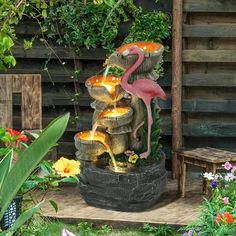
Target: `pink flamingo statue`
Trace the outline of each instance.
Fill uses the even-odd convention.
[[[153,121],[151,107],[151,100],[158,97],[165,100],[166,99],[166,95],[165,93],[159,85],[155,82],[151,80],[147,79],[139,79],[135,81],[131,84],[128,83],[129,76],[140,66],[144,59],[144,53],[140,48],[136,46],[133,46],[128,49],[123,52],[122,51],[122,56],[134,55],[138,55],[138,59],[137,60],[131,67],[126,70],[121,80],[121,85],[124,90],[142,99],[146,106],[148,115],[148,147],[147,151],[141,154],[140,153],[140,158],[147,158],[149,155],[151,151],[151,128]],[[134,130],[134,135],[136,135],[137,129],[140,128],[143,123],[143,122]],[[157,107],[159,108],[158,104],[156,103]]]

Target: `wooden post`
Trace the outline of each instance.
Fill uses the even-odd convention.
[[[183,0],[173,0],[173,11],[172,46],[172,102],[172,177],[176,179],[177,173],[177,156],[176,151],[182,147],[182,121],[181,117],[182,105],[182,31],[183,9]]]

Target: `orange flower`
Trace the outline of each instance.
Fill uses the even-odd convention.
[[[225,212],[224,214],[224,218],[225,218],[227,224],[233,223],[234,221],[233,217],[229,212]]]
[[[22,133],[20,131],[14,130],[10,128],[6,128],[6,131],[12,136],[20,135]]]
[[[12,128],[7,128],[6,130],[11,136],[12,137],[13,137],[15,141],[19,141],[26,142],[28,141],[28,137],[21,132],[16,130],[10,129]]]
[[[28,141],[28,137],[26,135],[22,134],[21,134],[16,138],[16,142],[17,141],[27,142]]]
[[[53,167],[59,175],[67,177],[78,175],[80,172],[80,163],[79,161],[71,160],[67,159],[63,157],[61,157],[53,166]]]
[[[233,215],[232,216],[229,212],[225,212],[222,214],[217,214],[216,218],[216,222],[226,222],[224,223],[230,224],[234,222]]]

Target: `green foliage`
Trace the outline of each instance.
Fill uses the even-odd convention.
[[[46,10],[50,1],[46,0],[24,0],[20,1],[10,0],[0,0],[0,70],[5,69],[8,67],[14,66],[16,65],[16,61],[12,53],[12,49],[17,38],[16,35],[15,28],[19,23],[23,15],[27,15],[34,19],[38,20],[38,18],[47,18],[47,12]],[[31,45],[25,41],[24,44],[25,48],[30,48]]]
[[[0,69],[4,69],[7,67],[15,66],[16,62],[16,61],[12,54],[12,48],[14,44],[14,40],[16,39],[15,28],[14,28],[18,23],[21,18],[25,8],[25,1],[20,1],[17,5],[16,1],[10,0],[0,0]]]
[[[167,225],[161,225],[157,227],[152,226],[148,224],[144,224],[143,229],[142,227],[141,231],[143,234],[144,235],[161,236],[172,236],[176,235],[171,227]]]
[[[36,216],[30,221],[28,225],[23,226],[17,233],[16,236],[24,235],[25,236],[46,236],[44,235],[56,236],[60,235],[62,229],[65,228],[73,233],[78,236],[101,236],[105,235],[130,236],[175,236],[179,235],[168,225],[160,225],[156,227],[146,224],[142,228],[136,229],[132,229],[128,228],[122,229],[112,229],[110,226],[104,225],[100,227],[94,227],[93,224],[86,222],[81,223],[78,225],[66,225],[60,222],[56,221],[51,222],[47,219],[44,219],[39,216]]]
[[[91,223],[83,222],[85,223],[80,223],[78,226],[78,228],[79,236],[91,236],[106,235],[110,233],[111,233],[112,229],[112,228],[106,225],[102,226],[101,228],[97,228],[93,227],[93,224]]]
[[[59,184],[63,182],[64,183],[77,183],[79,179],[75,176],[67,177],[68,178],[63,178],[59,175],[56,172],[53,168],[53,162],[48,160],[44,160],[39,163],[35,170],[23,184],[20,189],[19,192],[20,195],[23,195],[33,190],[38,189],[42,190],[45,192],[54,190],[58,189]],[[58,210],[56,205],[57,204],[52,201],[50,201],[50,202],[52,206],[56,211]],[[40,177],[37,173],[38,170],[41,174]]]
[[[67,0],[57,0],[48,10],[48,15],[45,21],[45,26],[48,30],[47,37],[57,38],[57,43],[73,47],[78,50],[82,47],[92,48],[101,47],[111,50],[114,48],[114,39],[117,37],[119,26],[122,22],[127,22],[131,17],[135,17],[141,11],[134,5],[133,0],[125,0],[119,1],[115,4],[116,1],[94,1],[89,1],[86,3],[80,0],[72,0],[69,5]]]
[[[171,24],[169,16],[165,13],[160,11],[152,11],[154,12],[149,12],[141,14],[135,18],[135,20],[131,27],[131,28],[127,37],[125,38],[124,43],[134,42],[139,41],[149,41],[163,44],[165,40],[169,38],[171,33]]]
[[[32,172],[48,151],[58,140],[64,132],[66,128],[69,118],[69,114],[60,117],[54,120],[27,149],[23,152],[7,174],[2,176],[3,180],[0,190],[0,218],[1,220],[6,210],[21,187]],[[3,165],[3,162],[0,163],[0,169]],[[7,170],[10,167],[6,166]],[[9,158],[7,155],[5,158]]]

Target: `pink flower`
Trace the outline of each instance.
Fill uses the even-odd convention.
[[[224,204],[228,204],[229,202],[229,198],[227,197],[225,197],[221,200],[223,200]]]
[[[231,163],[229,162],[225,162],[225,164],[221,165],[227,170],[229,170],[233,167]]]

